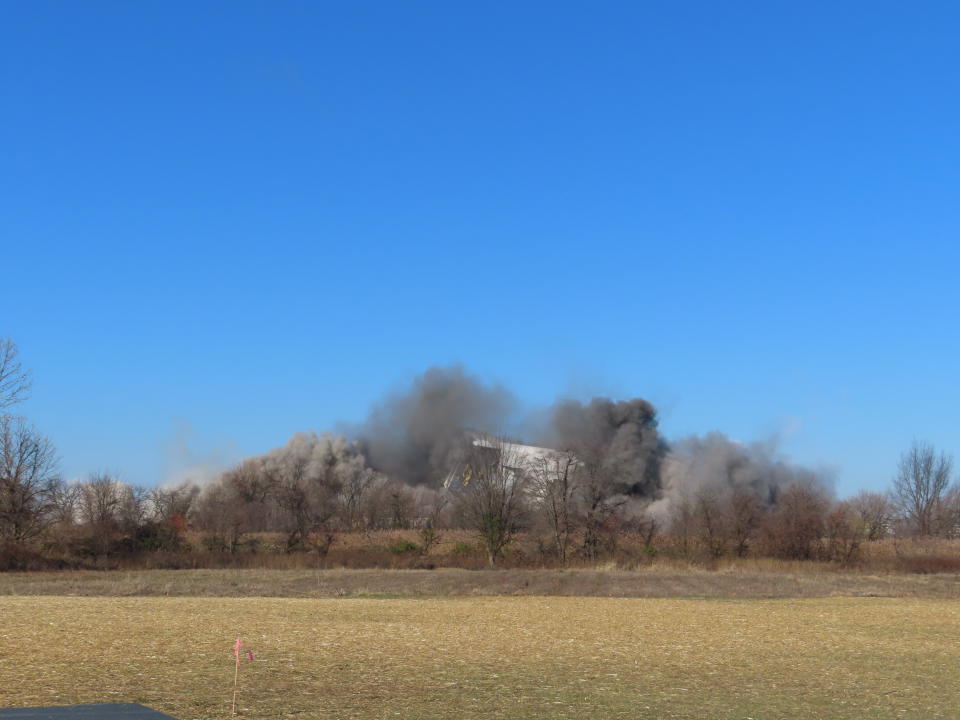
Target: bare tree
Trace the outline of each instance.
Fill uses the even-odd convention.
[[[156,488],[150,492],[150,502],[154,516],[159,522],[184,521],[189,516],[196,503],[197,499],[200,494],[200,487],[187,480],[173,487]]]
[[[261,464],[251,458],[223,472],[217,479],[206,486],[196,499],[192,508],[192,515],[197,525],[205,534],[202,542],[211,550],[224,550],[234,553],[239,549],[247,533],[270,529],[270,513],[274,511],[275,477],[261,472]]]
[[[748,553],[753,540],[763,520],[764,508],[756,494],[741,488],[737,488],[732,491],[729,500],[729,527],[735,554],[739,557],[745,557]]]
[[[883,538],[890,532],[893,522],[895,510],[889,496],[883,493],[863,491],[850,500],[851,509],[857,516],[864,533],[864,540],[871,541]]]
[[[147,524],[150,511],[150,490],[142,486],[131,485],[126,483],[120,483],[119,492],[120,499],[119,510],[120,525],[125,534],[134,535]]]
[[[530,485],[533,496],[537,498],[541,512],[546,520],[552,536],[556,553],[561,565],[566,565],[568,552],[576,526],[575,509],[575,500],[578,488],[577,483],[577,470],[580,462],[572,452],[560,452],[537,458],[531,463],[530,474]]]
[[[489,565],[493,567],[520,527],[524,512],[524,498],[529,475],[526,459],[514,445],[499,437],[483,437],[474,441],[465,449],[462,467],[460,502],[461,513],[467,525],[479,533],[487,551]]]
[[[51,494],[51,500],[53,508],[54,523],[62,527],[68,527],[74,525],[77,520],[77,512],[79,500],[80,486],[72,483],[59,483]]]
[[[813,482],[797,482],[780,491],[776,506],[767,517],[767,521],[764,528],[770,552],[774,555],[790,559],[804,560],[814,558],[820,551],[820,543],[824,533],[826,518],[830,508],[830,499],[825,489]]]
[[[273,473],[275,477],[273,483],[275,501],[280,510],[280,521],[287,534],[287,551],[311,548],[316,551],[320,562],[326,557],[340,529],[355,521],[345,518],[345,499],[354,498],[360,502],[364,494],[352,495],[348,487],[358,488],[370,484],[370,479],[358,479],[357,475],[369,475],[373,472],[363,466],[362,457],[326,452],[317,457],[308,453],[291,453],[283,456],[281,461],[265,463],[263,471]],[[361,518],[360,507],[350,508],[356,519]]]
[[[653,557],[656,553],[655,540],[660,529],[660,523],[655,515],[650,514],[645,507],[639,512],[635,512],[624,525],[625,529],[634,534],[639,540],[641,544],[642,552],[648,558]]]
[[[107,472],[93,473],[80,485],[79,500],[79,512],[81,521],[92,528],[96,532],[101,533],[114,530],[119,523],[121,500],[121,482]]]
[[[195,517],[198,525],[205,533],[204,542],[208,548],[228,551],[232,553],[237,551],[245,533],[250,531],[258,517],[262,516],[264,507],[262,503],[255,504],[242,496],[230,479],[241,472],[241,466],[225,472],[220,481],[209,485],[197,499]]]
[[[420,539],[420,555],[429,555],[432,548],[440,542],[441,538],[440,528],[443,523],[443,517],[449,503],[449,495],[443,491],[438,491],[425,486],[418,486],[413,492],[414,502],[415,522]]]
[[[321,469],[311,468],[306,458],[293,458],[282,470],[277,483],[276,500],[284,514],[287,536],[287,551],[309,546],[313,540],[320,540],[317,549],[321,556],[325,555],[333,541],[333,522],[338,510],[338,499],[343,486],[337,475],[334,464],[324,465]]]
[[[935,518],[935,523],[939,534],[952,539],[960,538],[960,484],[954,484],[945,494]]]
[[[828,544],[827,555],[830,559],[843,563],[848,563],[855,559],[861,544],[866,535],[866,529],[862,517],[858,512],[851,501],[845,501],[836,504],[832,510],[827,514],[825,521],[825,532]]]
[[[728,526],[727,519],[722,511],[721,499],[718,492],[704,487],[696,493],[694,501],[694,511],[701,542],[711,558],[718,559],[726,553],[728,538]]]
[[[892,497],[900,512],[917,534],[923,536],[932,534],[936,530],[934,520],[949,484],[952,471],[952,458],[941,451],[939,455],[931,444],[914,441],[911,447],[902,454],[893,484]]]
[[[0,539],[18,546],[36,537],[55,520],[55,495],[61,483],[57,470],[58,463],[54,447],[49,440],[38,433],[21,419],[8,416],[0,416]]]
[[[345,463],[339,463],[338,471],[340,488],[340,501],[343,518],[343,526],[348,530],[356,530],[361,528],[364,523],[364,503],[379,476],[375,471],[358,463],[349,464]]]
[[[31,384],[30,373],[23,369],[20,361],[18,348],[12,340],[8,339],[0,339],[0,411],[12,406],[26,399]]]
[[[691,541],[695,530],[695,518],[694,505],[687,493],[681,493],[673,501],[670,506],[669,525],[670,533],[674,543],[678,548],[683,556],[689,557],[692,549]]]
[[[624,495],[617,493],[613,475],[609,469],[598,463],[587,461],[582,464],[578,486],[578,492],[581,511],[581,524],[583,528],[583,542],[582,551],[585,556],[591,559],[596,559],[605,543],[610,546],[615,538],[616,517],[620,508],[624,506],[627,499]]]
[[[98,556],[108,554],[115,546],[122,532],[122,513],[125,500],[125,485],[109,472],[92,473],[79,487],[78,498],[78,513],[86,538],[88,551]]]

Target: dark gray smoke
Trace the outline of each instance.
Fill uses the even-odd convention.
[[[542,444],[559,449],[573,451],[591,472],[601,472],[621,494],[657,497],[660,485],[660,464],[667,447],[659,434],[656,410],[649,402],[639,399],[616,402],[603,398],[596,398],[586,405],[570,400],[558,402],[553,408],[550,417],[550,425],[540,440]]]
[[[479,431],[491,434],[505,434],[514,426],[518,407],[515,397],[502,386],[485,384],[459,367],[445,368],[434,367],[417,377],[406,391],[393,394],[374,409],[366,422],[354,431],[371,466],[393,478],[412,485],[425,484],[436,488],[461,450],[466,431]],[[560,401],[547,412],[546,426],[529,438],[543,445],[572,451],[594,470],[602,472],[621,493],[656,497],[659,486],[659,465],[667,447],[658,433],[656,410],[651,404],[641,399],[619,402],[598,398],[585,405],[575,401]]]
[[[367,421],[353,431],[371,466],[395,479],[411,485],[439,486],[445,476],[451,461],[463,444],[465,431],[472,430],[495,434],[507,433],[517,407],[516,398],[502,386],[485,384],[478,379],[467,374],[461,366],[447,368],[432,367],[414,379],[409,389],[391,395],[373,409]]]

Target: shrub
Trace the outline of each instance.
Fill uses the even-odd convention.
[[[456,543],[452,548],[451,553],[456,556],[470,556],[477,553],[477,548],[470,543],[461,541]]]
[[[201,543],[205,550],[212,552],[224,552],[228,550],[228,545],[225,539],[219,535],[211,534],[213,535],[206,535],[201,538]]]
[[[388,546],[389,551],[395,554],[416,553],[420,551],[420,547],[416,544],[408,540],[402,539],[393,544]]]
[[[421,553],[425,555],[429,553],[431,548],[439,542],[440,538],[440,534],[434,527],[425,527],[420,529],[419,534],[421,541]]]

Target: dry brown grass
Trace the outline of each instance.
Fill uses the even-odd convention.
[[[694,543],[686,552],[670,537],[657,537],[649,549],[639,534],[623,532],[617,535],[615,547],[601,562],[620,569],[632,569],[652,566],[662,568],[684,568],[691,565],[709,569],[720,567],[743,567],[754,570],[759,564],[775,568],[786,564],[794,572],[935,573],[960,573],[960,539],[918,538],[887,539],[863,543],[849,561],[842,565],[825,561],[785,561],[762,555],[763,548],[758,546],[748,559],[727,555],[718,560]],[[390,552],[401,543],[422,543],[417,530],[382,530],[339,534],[328,557],[322,563],[323,567],[405,569],[428,566],[479,569],[486,567],[487,560],[475,532],[445,529],[428,554]],[[318,567],[318,558],[312,553],[284,553],[283,537],[272,532],[250,535],[246,540],[257,552],[223,553],[202,551],[202,536],[194,532],[187,536],[194,553],[162,554],[113,559],[113,563],[132,569],[244,567],[248,568],[301,569]],[[551,550],[549,538],[533,533],[520,533],[498,564],[507,568],[556,568],[560,565]],[[592,569],[597,563],[572,553],[569,568],[574,569]]]
[[[304,597],[403,597],[516,595],[627,597],[792,598],[846,596],[909,597],[960,599],[960,574],[919,575],[847,573],[836,571],[811,572],[809,563],[759,560],[733,563],[711,572],[698,567],[657,565],[635,571],[607,570],[521,570],[471,571],[455,569],[423,570],[222,570],[70,571],[21,573],[0,573],[0,595]]]
[[[575,598],[474,598],[422,600],[0,597],[0,707],[109,701],[139,701],[185,720],[228,717],[233,677],[232,641],[239,633],[257,653],[257,662],[241,667],[240,714],[248,718],[402,718],[413,720],[448,718],[838,718],[956,718],[960,694],[960,607],[955,602],[911,599],[847,598],[760,601]]]

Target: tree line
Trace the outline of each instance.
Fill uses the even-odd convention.
[[[13,409],[26,398],[31,383],[12,340],[0,341],[0,569],[47,566],[51,564],[109,566],[112,559],[163,553],[169,556],[235,555],[264,550],[263,536],[275,537],[268,550],[280,554],[310,553],[322,564],[343,536],[381,530],[409,530],[416,541],[394,550],[431,557],[445,531],[468,530],[476,540],[473,547],[492,566],[510,559],[521,545],[537,562],[560,566],[615,557],[625,543],[649,557],[666,552],[689,558],[768,556],[802,560],[855,561],[864,543],[892,537],[960,537],[960,483],[954,477],[951,456],[917,440],[902,454],[888,493],[865,492],[837,502],[826,487],[812,480],[791,482],[760,494],[741,487],[704,487],[671,496],[669,503],[626,494],[631,479],[617,476],[588,446],[532,455],[502,437],[482,437],[466,441],[444,488],[410,487],[368,467],[360,450],[342,437],[299,433],[285,448],[242,462],[203,487],[187,481],[175,487],[141,488],[102,472],[78,482],[65,482],[59,474],[55,446]]]

